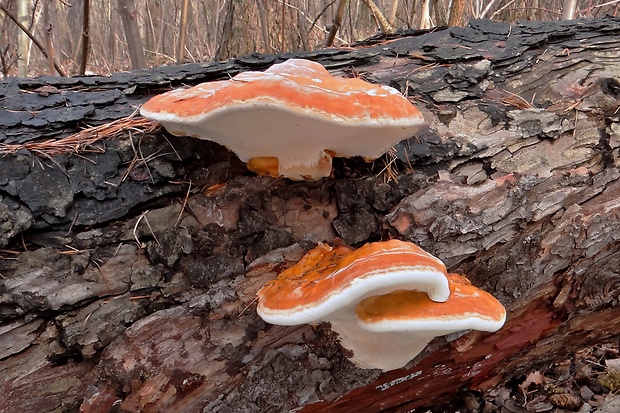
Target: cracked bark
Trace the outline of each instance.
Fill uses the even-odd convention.
[[[620,19],[509,25],[479,20],[464,28],[414,32],[369,41],[353,49],[316,51],[298,55],[320,61],[338,75],[358,75],[405,90],[422,110],[428,125],[416,137],[397,146],[398,180],[386,182],[382,160],[369,165],[357,159],[336,161],[334,177],[317,183],[299,183],[252,176],[232,154],[215,144],[157,134],[140,136],[140,132],[94,144],[106,152],[40,159],[25,150],[0,158],[0,322],[0,411],[118,411],[237,412],[270,410],[393,412],[449,401],[460,388],[486,388],[586,346],[617,339],[620,332],[619,287],[620,250],[619,91]],[[501,300],[510,312],[506,326],[494,335],[470,333],[449,342],[439,337],[405,369],[384,373],[352,367],[328,326],[283,327],[266,325],[255,314],[254,296],[260,286],[318,242],[336,239],[359,243],[391,236],[411,240],[443,259],[451,271],[460,272]],[[96,125],[126,116],[150,95],[178,85],[224,78],[239,71],[265,67],[287,56],[249,56],[221,63],[183,65],[121,74],[110,77],[10,79],[0,85],[0,140],[5,143],[21,143],[44,137],[63,137],[85,124]],[[137,153],[151,161],[128,170]]]

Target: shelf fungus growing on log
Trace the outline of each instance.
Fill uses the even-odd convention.
[[[303,59],[291,59],[260,72],[243,72],[229,80],[204,83],[188,89],[174,90],[155,97],[142,106],[141,113],[144,117],[158,121],[173,135],[187,135],[216,142],[230,149],[255,172],[263,175],[282,176],[295,180],[311,179],[315,180],[331,175],[332,157],[346,157],[361,156],[367,159],[376,159],[398,142],[415,134],[423,121],[422,114],[395,89],[387,86],[370,84],[360,79],[333,77],[321,64]]]
[[[391,370],[403,367],[420,352],[434,337],[471,329],[493,332],[502,327],[506,316],[503,306],[491,295],[475,287],[465,278],[456,274],[449,274],[441,261],[413,244],[397,240],[367,244],[357,250],[345,246],[331,247],[325,244],[320,244],[304,256],[298,263],[279,274],[277,278],[259,290],[258,313],[266,322],[281,325],[294,325],[327,321],[339,335],[341,345],[352,351],[351,361],[359,367]]]
[[[357,342],[356,351],[374,355],[366,361],[385,370],[390,370],[402,367],[424,349],[427,344],[435,337],[466,330],[476,330],[490,332],[495,332],[503,326],[506,316],[505,308],[490,294],[473,286],[465,277],[457,274],[449,274],[452,293],[446,302],[440,303],[430,300],[425,293],[408,290],[401,290],[368,298],[360,302],[355,309],[357,328],[371,333],[365,340]]]

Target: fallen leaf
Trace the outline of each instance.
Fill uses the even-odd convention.
[[[540,371],[536,370],[537,371],[530,372],[525,379],[519,386],[521,392],[525,394],[527,390],[531,384],[541,385],[544,381],[544,377]]]

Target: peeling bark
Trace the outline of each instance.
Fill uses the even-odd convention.
[[[410,32],[368,41],[352,49],[315,51],[294,56],[317,60],[339,75],[357,75],[402,89],[422,110],[428,125],[415,137],[396,146],[395,181],[383,171],[388,158],[367,164],[358,159],[335,160],[334,176],[314,184],[253,176],[229,151],[210,142],[137,132],[93,144],[92,153],[41,159],[24,149],[0,158],[0,357],[0,411],[128,411],[177,412],[314,411],[399,412],[450,401],[459,389],[485,389],[587,346],[619,338],[620,248],[620,148],[619,19],[567,22],[533,22],[510,25],[476,19],[465,28]],[[412,240],[443,260],[451,271],[462,273],[502,301],[509,311],[507,325],[496,334],[469,333],[459,337],[437,338],[404,369],[385,373],[354,368],[327,325],[288,327],[266,325],[255,313],[255,292],[318,242],[362,243],[390,237]],[[222,63],[192,64],[101,77],[10,79],[0,85],[0,142],[13,144],[66,136],[82,126],[102,124],[128,115],[149,96],[172,87],[223,78],[243,70],[263,68],[294,55],[248,56]]]

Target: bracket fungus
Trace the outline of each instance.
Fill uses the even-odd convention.
[[[281,325],[294,325],[330,321],[332,329],[339,334],[341,346],[352,351],[351,361],[359,367],[391,370],[402,367],[419,353],[434,337],[471,329],[493,332],[502,327],[506,316],[504,307],[491,295],[475,287],[465,278],[456,274],[448,274],[444,265],[440,260],[411,243],[395,240],[367,244],[357,250],[345,246],[331,247],[325,244],[320,244],[304,256],[298,263],[279,274],[275,280],[260,289],[257,312],[266,322]]]
[[[398,290],[388,294],[371,297],[360,302],[355,309],[357,333],[364,334],[365,340],[356,340],[358,355],[369,355],[364,357],[366,365],[379,367],[384,370],[390,370],[402,367],[422,351],[433,338],[465,330],[476,330],[490,332],[495,332],[503,326],[506,316],[505,310],[501,303],[490,294],[474,286],[463,276],[456,274],[449,274],[452,292],[449,299],[442,303],[434,302],[424,293],[407,290]]]
[[[371,84],[357,78],[334,78],[321,64],[303,59],[291,59],[260,72],[242,72],[229,80],[204,83],[188,89],[174,90],[154,97],[142,106],[141,113],[144,117],[160,122],[171,134],[180,136],[187,135],[216,142],[230,149],[255,172],[263,175],[282,176],[295,180],[311,179],[316,180],[331,174],[332,157],[346,157],[361,156],[367,159],[376,159],[398,142],[415,134],[423,121],[422,114],[395,89],[387,86]]]

